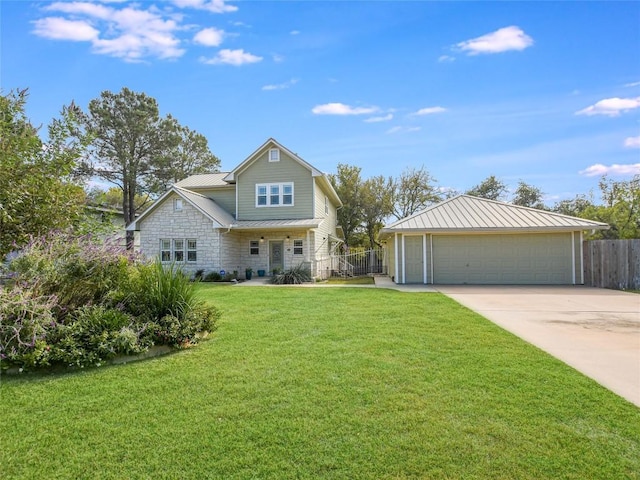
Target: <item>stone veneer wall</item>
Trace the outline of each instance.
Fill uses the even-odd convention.
[[[185,271],[191,273],[201,269],[206,271],[219,270],[226,267],[221,266],[221,253],[225,253],[228,248],[226,239],[222,239],[220,229],[213,228],[213,222],[205,216],[188,202],[184,201],[182,211],[174,211],[174,199],[179,196],[173,195],[168,198],[141,222],[140,228],[140,250],[143,255],[149,258],[157,258],[160,252],[160,239],[195,239],[197,243],[197,262],[186,262],[182,264]],[[221,243],[226,247],[221,250]]]

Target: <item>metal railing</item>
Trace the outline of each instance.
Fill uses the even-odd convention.
[[[348,253],[332,255],[327,257],[320,258],[313,262],[313,269],[316,275],[322,279],[326,279],[330,277],[351,277],[375,274],[387,274],[387,269],[386,254],[384,248],[378,248],[374,249],[352,249]]]

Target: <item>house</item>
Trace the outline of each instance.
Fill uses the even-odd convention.
[[[192,273],[199,270],[212,271],[238,272],[241,277],[248,268],[261,275],[263,271],[268,275],[275,270],[284,270],[303,263],[308,264],[314,276],[321,275],[316,264],[320,258],[329,256],[341,242],[336,211],[342,204],[327,176],[274,139],[270,139],[230,172],[194,175],[176,183],[127,228],[139,232],[141,252],[148,257],[159,257],[162,262],[180,264],[185,271]]]
[[[380,237],[388,249],[389,273],[397,284],[417,283],[422,284],[583,284],[582,236],[584,231],[610,228],[603,223],[466,195],[459,195],[385,227],[381,230]]]

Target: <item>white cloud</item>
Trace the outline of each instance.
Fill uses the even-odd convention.
[[[585,115],[589,116],[596,115],[604,115],[614,117],[618,116],[622,113],[640,107],[640,97],[630,98],[623,98],[613,97],[615,98],[604,99],[597,102],[595,104],[576,112],[576,115]]]
[[[617,176],[628,175],[635,175],[640,174],[640,162],[635,164],[621,165],[617,164],[613,164],[609,166],[606,166],[602,164],[595,164],[579,172],[582,175],[588,176],[619,175]]]
[[[514,50],[520,51],[531,46],[534,42],[532,38],[526,34],[518,26],[508,26],[500,29],[488,34],[458,43],[456,46],[458,49],[466,52],[470,55],[485,54],[491,54]]]
[[[224,36],[224,31],[212,27],[210,28],[206,28],[197,32],[193,39],[195,43],[206,46],[217,47],[222,43]]]
[[[92,27],[88,22],[68,20],[60,17],[48,17],[34,21],[34,33],[39,36],[59,40],[84,41],[92,41],[98,37],[99,31]]]
[[[296,84],[299,80],[295,78],[292,79],[286,82],[280,84],[276,84],[266,85],[262,87],[262,90],[268,91],[275,90],[287,89]]]
[[[447,111],[447,109],[439,106],[434,106],[436,107],[428,107],[419,109],[418,111],[412,114],[412,115],[417,116],[421,116],[433,114],[442,113]]]
[[[387,134],[405,133],[409,133],[421,131],[421,127],[407,127],[395,126],[386,131]]]
[[[438,62],[441,63],[448,63],[453,62],[455,61],[455,57],[447,55],[442,55],[438,58]]]
[[[242,49],[231,50],[229,49],[222,49],[215,57],[207,59],[203,57],[199,58],[201,62],[207,64],[227,64],[237,66],[259,62],[263,60],[263,57],[257,56],[247,52]]]
[[[623,86],[627,87],[633,87],[640,86],[640,81],[636,82],[634,82],[628,83]]]
[[[109,55],[133,62],[142,60],[146,57],[156,57],[162,59],[172,59],[182,56],[186,51],[180,47],[181,41],[175,34],[183,28],[179,24],[180,16],[166,14],[151,5],[146,11],[133,6],[126,6],[119,8],[87,2],[55,2],[47,6],[44,10],[67,14],[70,18],[52,17],[45,17],[34,22],[35,27],[33,33],[39,36],[74,41],[85,41],[90,42],[95,53]]]
[[[290,35],[299,35],[301,32],[297,30],[292,30],[290,33]]]
[[[393,119],[393,114],[390,113],[384,116],[371,117],[364,120],[364,122],[371,123],[385,122]]]
[[[312,113],[319,115],[359,115],[375,113],[379,111],[378,107],[354,107],[340,103],[326,103],[328,104],[317,105],[312,109]]]
[[[635,136],[637,137],[629,137],[625,139],[624,146],[628,148],[640,148],[640,136]]]
[[[205,10],[214,13],[225,13],[234,12],[238,10],[237,6],[226,4],[225,0],[173,0],[173,3],[180,8],[191,8]]]

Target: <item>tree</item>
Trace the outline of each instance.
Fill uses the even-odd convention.
[[[635,175],[630,181],[613,181],[605,176],[600,179],[599,186],[604,204],[586,212],[592,219],[608,223],[611,229],[600,231],[602,238],[629,239],[634,238],[640,238],[640,175]]]
[[[7,95],[0,96],[0,258],[4,257],[7,253],[26,244],[31,236],[40,236],[54,229],[63,230],[79,224],[84,220],[84,192],[78,182],[76,166],[85,153],[88,141],[87,137],[78,134],[79,121],[76,108],[72,105],[63,108],[60,119],[54,119],[49,126],[47,142],[43,142],[38,135],[38,129],[31,124],[24,111],[28,95],[26,89],[11,92]]]
[[[219,160],[211,154],[203,137],[182,126],[170,115],[161,119],[156,99],[124,88],[117,94],[107,91],[102,92],[100,97],[89,102],[89,114],[85,116],[85,126],[94,136],[94,163],[91,167],[95,175],[117,186],[122,192],[122,208],[126,225],[133,221],[137,212],[136,195],[155,196],[166,188],[167,182],[175,180],[178,175],[186,176],[196,171],[217,171]]]
[[[361,196],[361,200],[363,224],[369,242],[369,246],[373,249],[376,245],[376,239],[380,230],[384,225],[384,220],[388,217],[393,214],[393,180],[390,178],[385,180],[384,176],[377,176],[366,180],[362,185]]]
[[[121,210],[122,206],[122,190],[117,187],[112,187],[106,190],[103,190],[97,187],[94,187],[87,192],[87,201],[91,204],[97,206],[109,208],[116,210]],[[139,212],[143,210],[149,203],[149,196],[136,195],[135,199],[136,207],[136,211]]]
[[[540,209],[544,209],[546,208],[542,200],[543,194],[539,188],[528,184],[521,180],[520,179],[512,201],[513,204],[516,205]]]
[[[492,175],[483,180],[480,184],[475,186],[466,192],[469,195],[494,200],[501,200],[504,196],[507,190],[506,184]]]
[[[353,245],[355,239],[355,235],[363,220],[361,192],[363,184],[362,180],[360,176],[361,168],[344,164],[339,164],[337,168],[337,173],[329,175],[330,182],[343,203],[343,207],[337,210],[338,223],[342,228],[344,233],[346,246]]]
[[[392,192],[393,214],[397,219],[401,219],[411,215],[421,210],[430,205],[441,201],[443,197],[441,193],[435,185],[435,180],[423,166],[418,169],[412,168],[408,168],[404,170],[399,178],[392,182],[389,186]]]
[[[588,218],[588,212],[596,207],[594,206],[592,196],[587,197],[586,195],[580,194],[573,198],[574,199],[560,201],[555,204],[552,210],[555,212],[565,215],[583,218]]]

